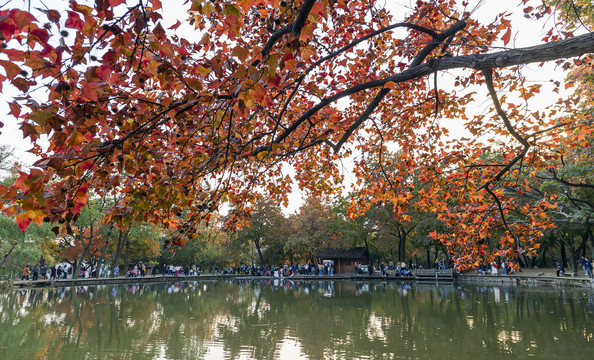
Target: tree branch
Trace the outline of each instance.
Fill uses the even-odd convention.
[[[548,180],[554,180],[570,187],[580,187],[594,189],[594,184],[578,183],[573,183],[560,178],[559,178],[554,170],[550,169],[549,172],[551,173],[552,177],[537,177],[541,179]]]
[[[317,0],[305,0],[297,16],[296,20],[292,23],[284,26],[273,33],[270,38],[262,49],[261,53],[263,57],[267,56],[270,50],[279,39],[286,34],[291,33],[295,36],[299,35],[316,1]]]
[[[426,76],[435,72],[454,69],[471,68],[479,70],[499,68],[522,65],[537,62],[543,62],[582,55],[586,53],[594,52],[594,33],[590,33],[555,42],[525,48],[508,50],[490,54],[476,54],[434,59],[429,63],[424,63],[410,68],[394,75],[358,84],[324,99],[304,113],[282,133],[271,143],[280,143],[298,128],[300,124],[313,116],[323,108],[336,101],[359,92],[383,86],[388,82],[400,83]],[[251,155],[255,155],[263,151],[269,151],[272,144],[256,148]]]
[[[374,98],[363,113],[359,116],[356,120],[345,132],[339,141],[332,147],[335,152],[338,152],[342,146],[348,139],[353,132],[369,117],[381,102],[385,96],[389,93],[390,89],[388,88],[383,88]]]
[[[530,143],[515,130],[506,114],[502,108],[496,93],[493,82],[492,73],[493,73],[492,69],[484,69],[483,73],[485,77],[487,87],[492,100],[498,114],[503,121],[508,132],[526,148],[530,147]]]

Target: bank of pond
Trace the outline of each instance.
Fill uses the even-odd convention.
[[[134,283],[154,283],[176,281],[231,279],[288,279],[294,281],[298,281],[315,279],[320,280],[348,280],[355,281],[364,280],[406,282],[439,283],[460,283],[512,285],[539,286],[564,286],[590,288],[594,288],[594,281],[586,277],[579,277],[572,273],[562,276],[544,275],[543,273],[533,274],[496,275],[475,273],[471,272],[460,274],[451,269],[440,270],[430,269],[417,269],[404,276],[393,272],[382,275],[382,273],[364,274],[348,273],[329,275],[294,275],[288,276],[276,275],[257,276],[242,274],[214,273],[183,275],[156,275],[86,278],[73,278],[69,277],[57,279],[45,279],[18,281],[7,281],[0,283],[0,289],[39,287],[55,287],[89,285],[119,284]]]
[[[244,279],[220,277],[216,279],[172,279],[157,283],[134,282],[119,284],[17,289],[0,294],[0,359],[270,359],[275,358],[320,359],[324,358],[375,359],[381,358],[466,359],[488,358],[492,359],[527,358],[580,358],[590,354],[594,340],[594,291],[590,289],[562,287],[532,287],[401,282],[362,279],[358,280],[266,278]]]

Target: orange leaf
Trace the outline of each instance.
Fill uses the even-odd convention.
[[[47,215],[45,211],[38,209],[36,210],[30,210],[26,212],[26,216],[33,222],[34,222],[38,225],[41,226],[46,215]]]
[[[0,66],[4,67],[6,74],[9,79],[13,79],[14,78],[18,75],[20,74],[21,70],[17,65],[12,62],[3,60],[0,60]]]
[[[160,0],[152,0],[152,4],[153,10],[157,10],[162,8],[162,4]]]
[[[504,35],[503,34],[502,39],[504,43],[504,45],[507,45],[509,43],[511,36],[511,28],[508,28],[508,29]]]
[[[168,28],[173,30],[177,29],[181,24],[181,23],[178,19],[177,22],[173,25]]]
[[[35,17],[29,13],[25,11],[22,11],[17,9],[13,9],[12,11],[11,9],[9,16],[15,23],[18,27],[20,29],[22,29],[28,26],[35,21],[36,21]]]

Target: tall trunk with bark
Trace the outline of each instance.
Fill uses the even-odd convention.
[[[560,238],[561,256],[562,266],[564,269],[567,268],[567,258],[565,246],[565,242],[561,239]]]
[[[587,226],[587,229],[588,235],[591,241],[591,247],[592,245],[591,254],[591,258],[594,259],[594,234],[591,226]]]
[[[127,241],[128,235],[130,230],[129,226],[128,228],[125,232],[121,230],[119,230],[118,241],[116,252],[114,256],[114,260],[113,262],[111,271],[113,276],[115,268],[119,266],[120,257],[121,257],[124,247],[124,246]]]
[[[371,257],[371,252],[370,254],[367,238],[367,233],[364,238],[365,247],[367,251],[367,252],[369,255],[369,263],[372,267],[373,265]]]
[[[405,257],[406,239],[407,234],[403,226],[399,225],[398,226],[398,235],[399,239],[398,250],[398,260],[399,262],[403,262],[405,261]]]
[[[548,248],[549,247],[545,246],[543,248],[541,260],[541,267],[546,267],[546,255]]]
[[[89,248],[90,248],[91,243],[94,235],[94,229],[92,223],[90,226],[90,235],[88,240],[86,244],[85,245],[84,236],[84,230],[81,230],[80,239],[80,241],[83,247],[83,251],[82,251],[80,256],[77,260],[74,267],[72,277],[73,279],[77,279],[81,268]]]
[[[434,262],[438,261],[438,257],[439,251],[438,243],[436,242],[434,246],[435,248],[435,260]]]
[[[0,261],[0,269],[3,269],[6,264],[10,258],[10,257],[12,253],[16,247],[18,245],[19,241],[14,241],[11,246],[7,253],[5,253]]]
[[[263,255],[261,249],[260,244],[260,240],[258,239],[254,241],[254,244],[256,248],[258,255],[258,256],[260,260],[260,264],[263,265],[264,263]]]
[[[99,278],[101,277],[100,270],[101,272],[101,267],[109,245],[110,237],[111,239],[112,228],[110,227],[109,231],[105,239],[105,243],[103,247],[102,251],[97,261],[96,268],[95,278]]]
[[[129,241],[126,236],[125,246],[124,263],[124,273],[127,274],[129,269],[129,257],[130,241]]]
[[[582,256],[586,256],[587,241],[588,239],[587,232],[586,234],[585,232],[581,234],[581,238],[582,240],[579,246],[576,251],[573,260],[574,258],[574,271],[578,272],[577,271],[579,265],[579,261],[578,259]]]

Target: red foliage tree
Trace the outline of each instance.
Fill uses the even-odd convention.
[[[11,114],[21,119],[22,133],[35,144],[32,151],[41,158],[29,172],[23,172],[13,186],[0,189],[3,199],[10,201],[6,214],[16,214],[20,228],[45,219],[59,224],[60,230],[67,233],[92,191],[100,196],[117,194],[123,201],[106,214],[104,221],[120,224],[149,220],[178,230],[174,245],[181,245],[198,222],[208,219],[223,201],[233,203],[232,217],[239,225],[262,192],[279,202],[287,201],[293,180],[285,172],[287,164],[295,169],[297,183],[315,193],[332,192],[342,181],[340,159],[362,153],[375,154],[381,164],[383,154],[390,146],[402,152],[401,172],[417,170],[427,187],[415,207],[437,212],[449,231],[435,236],[455,250],[458,263],[471,266],[483,252],[482,241],[504,228],[499,255],[512,256],[520,248],[532,250],[543,228],[549,226],[547,209],[555,205],[545,201],[521,209],[502,190],[505,185],[522,180],[515,177],[523,165],[541,169],[553,155],[549,149],[574,120],[559,114],[573,112],[572,102],[546,110],[524,106],[541,90],[517,75],[524,64],[557,61],[562,68],[589,59],[566,60],[594,51],[594,35],[548,34],[541,45],[527,48],[508,48],[513,30],[504,9],[491,24],[480,24],[466,1],[443,0],[418,1],[401,22],[381,2],[353,0],[299,0],[292,2],[273,0],[190,1],[187,18],[170,25],[162,23],[162,1],[139,2],[128,7],[123,0],[96,0],[93,8],[71,1],[69,11],[43,10],[34,15],[18,9],[0,10],[0,31],[4,38],[0,52],[5,75],[1,79],[24,92],[10,104]],[[408,198],[394,180],[387,177],[366,190],[372,199],[390,200],[398,217]],[[466,109],[478,96],[463,91],[472,86],[484,88],[493,105],[485,113],[473,116]],[[469,130],[472,141],[447,141],[448,130],[439,120],[460,122]],[[526,0],[520,10],[531,19],[551,14],[550,7]],[[502,154],[498,162],[483,162],[481,155],[494,150]],[[454,83],[441,90],[438,74],[450,73]],[[49,93],[42,102],[32,91],[42,85]],[[519,221],[508,222],[510,213],[520,213]],[[486,137],[504,140],[499,144],[479,140]],[[178,224],[182,208],[187,216]],[[188,36],[181,30],[192,26]],[[40,139],[48,139],[47,149]]]

